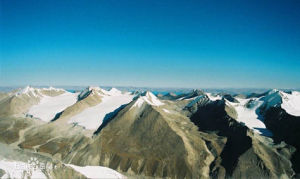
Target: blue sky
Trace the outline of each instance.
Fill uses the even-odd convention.
[[[156,1],[142,0],[72,0],[0,0],[0,86],[21,85],[107,85],[161,87],[193,87],[204,88],[223,87],[244,88],[249,87],[258,88],[262,87],[271,88],[300,88],[300,1],[294,0],[253,0],[219,1],[209,0],[185,1],[163,0]]]

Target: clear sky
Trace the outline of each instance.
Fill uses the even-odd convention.
[[[55,0],[0,0],[0,86],[21,85],[108,85],[162,87],[197,87],[202,88],[213,87],[296,88],[300,88],[300,0],[241,0],[231,1],[197,0],[193,1],[187,0],[178,1],[172,0]]]

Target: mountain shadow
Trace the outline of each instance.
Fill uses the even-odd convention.
[[[293,116],[289,114],[284,110],[280,107],[273,107],[271,108],[265,112],[265,121],[266,127],[270,129],[273,133],[273,138],[275,143],[279,143],[283,141],[295,147],[296,151],[293,155],[291,161],[292,162],[294,171],[299,174],[300,172],[300,139],[300,117]]]
[[[215,132],[221,136],[227,137],[227,142],[221,154],[222,161],[221,165],[225,168],[227,176],[231,176],[235,168],[238,161],[239,157],[249,149],[251,148],[252,144],[252,140],[247,134],[247,127],[240,124],[230,117],[225,110],[225,104],[224,100],[221,100],[209,103],[202,106],[199,106],[197,111],[190,118],[193,123],[198,126],[199,131],[210,132]]]

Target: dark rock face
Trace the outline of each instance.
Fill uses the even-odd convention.
[[[184,107],[184,110],[188,110],[189,112],[193,114],[194,113],[202,106],[203,106],[210,102],[209,98],[205,95],[201,95],[203,96],[198,96],[195,100],[191,101],[188,105]]]
[[[200,131],[215,131],[218,135],[222,136],[227,137],[227,142],[224,149],[221,154],[222,161],[221,164],[225,169],[228,176],[232,175],[232,173],[240,155],[247,151],[251,146],[251,138],[246,135],[247,131],[246,127],[239,124],[233,119],[229,116],[227,114],[225,110],[225,105],[224,101],[218,101],[212,102],[204,106],[200,107],[196,113],[191,116],[191,120],[197,125]]]
[[[205,93],[201,90],[197,89],[195,90],[194,90],[190,93],[185,96],[184,99],[187,99],[192,98],[198,96],[205,95]]]
[[[1,178],[4,174],[5,175],[6,172],[4,170],[0,169],[0,176]]]
[[[271,108],[265,112],[265,123],[267,127],[268,128],[272,131],[274,136],[273,137],[275,142],[279,143],[279,142],[283,141],[295,147],[296,151],[292,157],[293,169],[294,169],[296,173],[300,173],[300,117],[293,116],[287,113],[286,111],[279,107],[274,107],[272,108]]]

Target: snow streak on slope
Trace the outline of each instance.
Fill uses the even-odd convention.
[[[288,113],[295,116],[300,116],[300,92],[294,91],[293,90],[292,94],[288,94],[288,93],[281,92],[282,98],[282,102],[281,107]]]
[[[33,169],[30,167],[25,167],[29,165],[28,164],[23,162],[17,161],[0,160],[0,169],[1,169],[5,171],[5,174],[0,178],[27,178],[38,179],[42,179],[47,178],[43,172],[39,169]]]
[[[66,92],[62,94],[54,97],[44,95],[39,103],[39,104],[33,106],[29,109],[28,114],[47,122],[51,121],[55,116],[58,113],[62,111],[68,107],[69,106],[73,105],[77,100],[78,93],[74,93]]]
[[[77,124],[86,128],[86,129],[95,130],[101,125],[104,119],[107,114],[113,112],[121,106],[130,102],[131,102],[134,96],[133,95],[117,93],[115,91],[111,93],[109,93],[110,95],[104,95],[101,102],[97,105],[86,109],[80,113],[72,117],[68,122],[69,123],[73,123]]]
[[[115,179],[121,179],[126,178],[126,177],[114,170],[106,167],[98,166],[85,166],[83,167],[70,164],[65,164],[70,167],[71,167],[78,172],[84,175],[88,178],[92,178]]]
[[[171,113],[169,110],[165,109],[162,110],[167,113]]]
[[[261,117],[258,115],[258,111],[256,110],[264,103],[258,98],[247,99],[235,98],[240,102],[238,103],[232,103],[225,99],[227,104],[228,105],[234,107],[237,113],[237,118],[236,120],[243,123],[249,128],[262,135],[267,136],[272,136],[272,135],[271,131],[268,130],[263,122]],[[248,104],[247,106],[245,105]],[[249,102],[250,100],[250,104]]]

